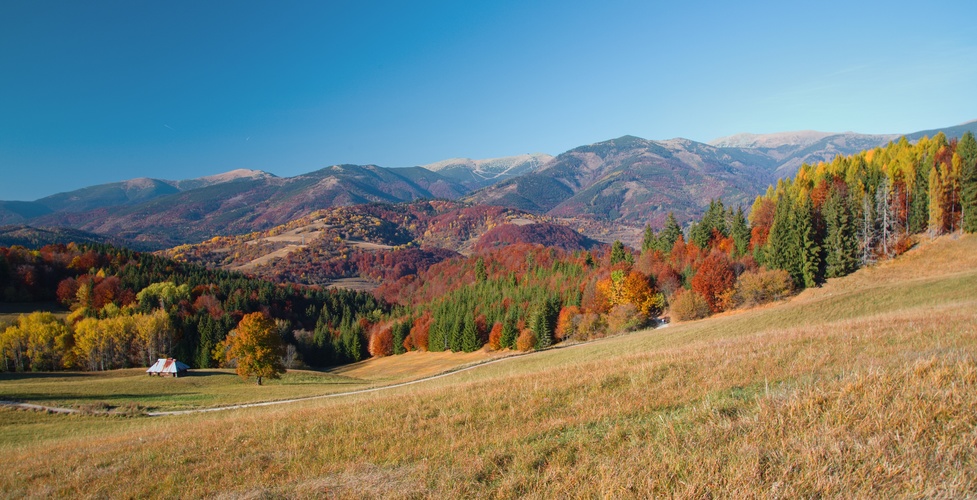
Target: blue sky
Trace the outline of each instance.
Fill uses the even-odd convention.
[[[485,158],[535,152],[557,154],[574,147],[629,134],[651,139],[683,137],[703,142],[734,133],[803,130],[901,133],[959,124],[977,118],[977,3],[972,0],[917,2],[576,2],[572,1],[338,2],[157,2],[129,0],[117,2],[3,1],[0,5],[0,200],[28,200],[90,185],[139,177],[185,179],[248,167],[288,177],[338,163],[414,166],[452,157]]]

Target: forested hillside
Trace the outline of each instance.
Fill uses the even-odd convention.
[[[662,231],[647,229],[641,254],[636,256],[618,244],[607,253],[564,252],[551,248],[526,246],[446,261],[422,273],[380,287],[377,295],[408,308],[391,332],[379,327],[373,333],[370,352],[381,355],[405,349],[470,350],[487,343],[493,348],[545,346],[566,338],[591,338],[646,325],[666,307],[673,320],[695,319],[736,307],[746,307],[786,297],[798,289],[819,285],[829,278],[843,276],[872,263],[898,255],[913,245],[917,235],[977,230],[977,143],[969,132],[958,142],[940,134],[912,145],[904,139],[881,148],[819,164],[801,166],[796,179],[779,182],[755,201],[748,222],[741,207],[734,210],[714,199],[704,217],[684,232],[670,214]]]
[[[197,266],[106,245],[50,245],[34,252],[20,247],[0,248],[0,292],[5,302],[58,301],[71,309],[64,320],[47,312],[24,315],[0,333],[0,356],[3,370],[14,371],[77,369],[99,370],[146,365],[159,356],[175,356],[195,367],[212,366],[212,350],[247,313],[260,312],[274,319],[283,339],[299,349],[298,354],[323,366],[358,360],[367,355],[360,331],[382,316],[388,309],[369,294],[340,290],[280,285],[231,272],[209,270]]]
[[[266,231],[234,236],[216,237],[199,244],[178,246],[160,254],[182,261],[197,263],[207,267],[237,270],[278,282],[325,285],[342,278],[363,277],[379,282],[393,280],[425,269],[430,265],[460,253],[470,253],[486,232],[514,223],[534,225],[550,219],[514,209],[488,206],[473,206],[445,200],[424,200],[400,204],[375,203],[325,209]],[[551,229],[548,224],[520,237],[524,240],[536,238],[539,243],[558,242],[555,233],[560,231],[564,239],[578,245],[597,244],[569,229]]]
[[[687,320],[780,299],[906,251],[923,235],[977,231],[977,142],[969,132],[958,142],[939,134],[912,144],[905,140],[827,163],[801,166],[795,179],[781,181],[755,200],[749,216],[714,199],[703,217],[683,231],[671,213],[659,232],[647,227],[641,253],[618,242],[611,246],[585,245],[564,228],[542,224],[523,226],[505,223],[515,214],[500,208],[426,205],[375,205],[373,218],[348,226],[326,224],[343,235],[399,241],[398,228],[411,227],[410,235],[422,233],[421,241],[464,241],[471,234],[487,234],[466,257],[413,247],[337,259],[363,271],[373,269],[381,285],[372,295],[293,285],[281,285],[149,255],[100,246],[58,245],[32,251],[19,247],[0,249],[0,284],[6,301],[59,300],[72,309],[65,321],[42,313],[23,317],[3,332],[0,348],[4,370],[81,368],[94,369],[138,365],[165,351],[206,367],[212,350],[247,312],[259,311],[277,320],[280,337],[293,347],[292,360],[322,366],[409,351],[474,351],[488,345],[490,349],[539,349],[567,339],[590,339],[651,325],[665,313],[673,320]],[[384,226],[390,219],[417,224]]]

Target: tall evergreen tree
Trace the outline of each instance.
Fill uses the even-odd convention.
[[[773,222],[769,233],[765,257],[768,265],[776,269],[780,269],[788,272],[796,285],[802,285],[804,281],[802,260],[800,256],[799,244],[791,215],[794,208],[789,196],[781,195],[777,200]]]
[[[628,262],[633,263],[633,256],[628,252],[626,250],[623,244],[620,240],[615,240],[612,246],[610,259],[610,263],[613,265],[619,262]]]
[[[451,351],[458,352],[463,351],[463,341],[466,313],[463,302],[453,304],[450,312],[449,335],[449,347]]]
[[[666,254],[671,251],[675,243],[682,234],[682,230],[677,222],[673,212],[668,213],[665,224],[662,230],[657,234],[657,249]]]
[[[929,172],[921,165],[914,170],[915,178],[910,195],[908,230],[910,234],[916,234],[924,232],[927,228],[929,216],[929,188],[928,184]]]
[[[748,252],[751,233],[741,206],[740,205],[732,219],[730,232],[735,244],[735,256],[739,256],[744,255]]]
[[[817,232],[812,219],[812,206],[809,198],[804,196],[796,207],[794,222],[795,237],[800,247],[801,267],[804,287],[811,287],[816,286],[823,281],[821,255],[821,250],[817,236]]]
[[[844,276],[856,270],[858,266],[858,243],[854,218],[849,203],[848,197],[834,191],[827,199],[822,207],[822,213],[826,226],[826,235],[824,243],[826,266],[826,277],[831,278]]]
[[[514,348],[518,334],[516,327],[516,319],[514,314],[511,310],[507,315],[503,323],[503,328],[500,341],[500,346],[503,348]]]
[[[968,131],[963,136],[958,143],[957,152],[961,160],[961,195],[962,227],[965,232],[972,233],[977,232],[977,142],[972,132]]]
[[[699,248],[706,248],[715,234],[725,237],[729,235],[729,230],[726,219],[727,214],[724,206],[721,200],[711,200],[709,207],[699,223],[694,225],[690,230],[689,236],[691,241],[695,243]]]
[[[473,352],[481,348],[482,344],[479,339],[473,314],[469,313],[465,319],[461,337],[461,350],[465,352]]]
[[[644,229],[642,247],[642,252],[646,252],[653,248],[657,247],[657,238],[650,226],[651,225],[646,225]]]
[[[530,319],[530,327],[535,335],[537,340],[536,345],[537,349],[549,347],[552,343],[553,332],[548,319],[548,301],[544,301],[538,304]]]
[[[219,333],[219,324],[208,314],[204,314],[198,319],[197,330],[199,337],[198,351],[196,358],[196,364],[198,368],[208,368],[212,366],[213,352],[214,347],[225,337]]]
[[[485,264],[483,259],[480,257],[476,260],[475,269],[476,282],[483,282],[487,280],[487,274]]]
[[[411,325],[410,321],[406,321],[402,322],[397,322],[393,327],[392,333],[393,341],[393,354],[402,354],[406,352],[406,349],[403,344],[406,338],[410,333]]]
[[[779,197],[768,241],[766,253],[767,264],[775,268],[787,271],[797,286],[802,287],[817,286],[822,280],[821,250],[812,218],[812,208],[809,198],[803,196],[796,204],[788,193]]]

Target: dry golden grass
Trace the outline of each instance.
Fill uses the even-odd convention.
[[[977,495],[977,293],[977,237],[926,244],[900,261],[864,271],[777,306],[515,358],[426,383],[376,393],[276,407],[155,419],[110,419],[7,412],[22,421],[20,429],[59,433],[59,439],[2,446],[8,465],[0,473],[0,488],[7,496],[162,496],[176,493],[186,497],[497,497],[501,498],[703,496],[744,497],[964,497]],[[947,251],[952,267],[939,262]]]
[[[343,366],[333,369],[330,373],[358,379],[374,381],[403,381],[423,378],[456,369],[464,366],[489,360],[506,355],[508,353],[491,353],[486,348],[478,351],[470,353],[436,352],[409,352],[401,355],[378,358],[372,358],[361,362]]]

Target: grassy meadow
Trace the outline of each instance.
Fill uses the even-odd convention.
[[[965,497],[977,494],[977,236],[951,236],[923,243],[902,257],[836,280],[779,304],[504,360],[455,375],[386,391],[258,408],[154,418],[50,414],[0,409],[0,447],[8,464],[0,472],[0,489],[6,496],[217,497],[499,497],[503,498],[701,496],[745,497]],[[419,376],[408,367],[429,355],[420,353],[362,364],[297,387],[325,392],[339,381],[389,382]],[[47,386],[49,378],[0,379],[0,389],[63,402],[108,399],[93,383],[74,400],[66,391],[77,379]],[[229,375],[205,401],[180,400],[175,393],[144,404],[176,407],[219,405],[233,384]],[[226,396],[230,399],[283,399],[286,391],[301,391],[283,382],[261,388],[235,381],[247,396]],[[425,373],[475,360],[442,355]]]
[[[97,372],[0,373],[0,400],[79,410],[86,413],[115,412],[132,416],[137,413],[202,409],[267,401],[288,400],[346,392],[415,380],[499,357],[499,353],[480,352],[471,353],[410,353],[400,356],[372,359],[339,367],[331,371],[290,370],[277,379],[265,379],[262,386],[257,386],[254,379],[244,381],[231,369],[193,369],[188,375],[177,378],[148,376],[145,368],[138,368]]]

